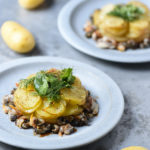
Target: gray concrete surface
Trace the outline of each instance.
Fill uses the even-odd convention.
[[[20,23],[30,30],[35,35],[37,45],[34,51],[29,54],[23,55],[15,53],[8,48],[4,43],[0,36],[0,63],[6,62],[10,60],[24,57],[33,56],[40,56],[38,55],[47,56],[52,56],[69,58],[87,63],[88,64],[95,66],[109,75],[116,81],[122,90],[125,98],[125,111],[123,116],[119,124],[107,135],[103,138],[87,146],[74,149],[77,150],[119,150],[124,147],[132,145],[139,145],[144,146],[150,149],[150,63],[142,64],[121,64],[113,63],[101,60],[88,56],[77,51],[65,42],[59,33],[57,27],[57,16],[59,12],[62,7],[68,0],[51,0],[47,1],[46,5],[43,5],[40,9],[32,11],[28,11],[23,9],[18,5],[17,0],[0,0],[0,25],[7,20],[14,20]],[[0,144],[0,150],[19,150],[19,148],[14,147],[1,143]]]

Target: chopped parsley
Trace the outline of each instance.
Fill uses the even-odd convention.
[[[110,15],[115,16],[125,19],[123,20],[132,21],[139,19],[139,17],[145,13],[145,10],[143,8],[139,7],[137,7],[131,4],[126,4],[128,5],[116,5],[114,9],[107,14]]]
[[[35,89],[35,91],[33,93],[42,97],[48,98],[49,101],[55,101],[60,99],[60,90],[64,88],[70,88],[74,82],[75,78],[72,73],[72,68],[68,68],[60,71],[60,73],[56,74],[50,72],[50,73],[45,71],[37,72],[35,76],[29,79],[24,79],[20,81],[19,86],[21,88],[26,88],[30,85],[32,85]]]

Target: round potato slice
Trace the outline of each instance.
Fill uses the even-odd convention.
[[[59,116],[65,111],[66,107],[66,101],[62,100],[59,100],[59,102],[54,102],[50,104],[49,105],[49,101],[48,100],[44,100],[43,102],[44,106],[44,111],[52,115]]]
[[[102,31],[101,33],[105,36],[111,39],[115,40],[119,42],[123,42],[128,40],[127,35],[121,36],[117,36],[113,35],[106,31],[104,32]]]
[[[100,16],[101,10],[95,10],[92,16],[93,21],[94,25],[98,27],[100,23]]]
[[[116,36],[122,36],[126,34],[127,34],[129,26],[128,22],[127,22],[121,18],[117,17],[109,16],[105,16],[105,19],[104,19],[102,24],[100,26],[100,30],[103,35],[104,33],[104,35],[108,33],[108,34]]]
[[[49,112],[44,111],[44,106],[43,105],[41,106],[36,110],[35,115],[39,118],[41,118],[45,120],[46,119],[55,118],[55,116],[48,113]]]
[[[64,113],[63,112],[63,116],[67,116],[80,114],[83,110],[83,108],[77,105],[74,105],[68,104]]]
[[[109,37],[119,42],[123,42],[128,40],[127,36],[114,36],[110,35]]]
[[[150,32],[149,27],[150,29],[150,25],[149,21],[141,19],[133,22],[130,22],[129,28],[129,32],[128,37],[129,39],[133,39],[137,41],[143,40],[143,39],[148,37]]]
[[[57,118],[49,118],[49,114],[43,111],[41,112],[42,111],[37,111],[33,114],[38,118],[45,119],[43,120],[49,123],[57,123]]]
[[[99,18],[100,22],[104,22],[103,21],[109,12],[113,10],[115,7],[115,5],[111,4],[109,4],[105,6],[101,9],[101,12]]]
[[[83,105],[85,103],[86,99],[87,92],[83,87],[81,84],[80,80],[77,78],[76,78],[75,82],[72,86],[71,88],[65,88],[61,90],[61,94],[62,98],[71,104],[75,105],[75,104],[79,105]]]
[[[80,79],[77,77],[76,77],[73,85],[76,86],[82,86],[81,83]]]
[[[46,100],[43,100],[43,104],[36,110],[36,116],[38,116],[40,118],[47,119],[45,120],[51,119],[55,119],[62,115],[64,112],[66,108],[66,101],[62,100],[58,101],[60,102],[55,102],[52,104],[50,104],[48,100],[44,99]]]
[[[31,113],[33,112],[41,105],[42,101],[40,96],[37,96],[33,95],[33,93],[24,89],[20,88],[19,88],[15,91],[14,96],[14,102],[17,108],[24,113]]]
[[[109,38],[117,41],[118,42],[123,42],[128,40],[127,36],[126,35],[124,36],[115,36],[108,33],[104,35]]]

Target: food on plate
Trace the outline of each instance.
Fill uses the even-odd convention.
[[[10,120],[15,122],[18,127],[25,129],[33,127],[35,134],[39,134],[41,135],[49,133],[55,133],[61,135],[65,134],[67,135],[75,132],[77,127],[87,125],[92,118],[98,114],[99,107],[96,101],[85,88],[82,84],[79,78],[73,75],[72,68],[65,68],[67,69],[59,70],[55,69],[51,69],[47,71],[42,71],[35,73],[37,74],[32,74],[25,79],[20,80],[19,83],[16,83],[16,88],[12,90],[11,94],[4,96],[3,101],[3,108],[4,112],[10,116]]]
[[[4,41],[8,46],[11,49],[16,52],[21,53],[25,53],[29,52],[33,49],[35,45],[35,41],[33,36],[29,31],[19,24],[13,21],[7,21],[2,25],[1,30],[2,37]]]
[[[21,6],[26,9],[34,9],[38,7],[42,4],[43,4],[45,0],[18,0],[18,1],[20,5]]]
[[[92,38],[96,41],[97,45],[97,47],[108,49],[116,49],[120,51],[125,51],[125,50],[130,48],[134,49],[141,48],[145,48],[150,46],[150,9],[144,4],[138,1],[131,1],[126,4],[119,4],[115,5],[113,4],[109,4],[100,9],[95,10],[93,14],[92,15],[91,20],[86,23],[84,28],[85,34],[86,32],[86,37],[91,38]]]
[[[136,146],[135,146],[130,146],[132,147],[128,147],[121,150],[149,150],[145,148],[144,147]]]

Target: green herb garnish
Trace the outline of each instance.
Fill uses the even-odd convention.
[[[24,79],[20,81],[19,86],[21,88],[26,88],[30,85],[34,86],[35,90],[33,93],[35,95],[39,95],[39,96],[48,98],[49,101],[55,101],[60,99],[60,90],[64,88],[70,88],[71,86],[74,82],[75,78],[72,73],[72,69],[70,68],[66,68],[68,69],[64,69],[59,73],[58,74],[50,73],[43,71],[36,73],[35,77],[33,77],[29,79]]]
[[[20,80],[19,87],[23,88],[27,88],[29,84],[30,85],[34,83],[33,82],[35,78],[36,77],[33,77],[29,79],[24,79]]]
[[[127,5],[116,5],[114,9],[107,14],[109,15],[116,16],[124,19],[125,20],[129,21],[133,21],[137,19],[139,19],[140,16],[145,13],[145,10],[143,8],[134,6],[134,5],[129,4]]]
[[[72,76],[72,69],[70,68],[66,69],[65,69],[61,71],[60,77],[61,81],[65,82],[63,83],[65,86],[66,87],[70,87],[74,82],[75,78],[76,77]]]

